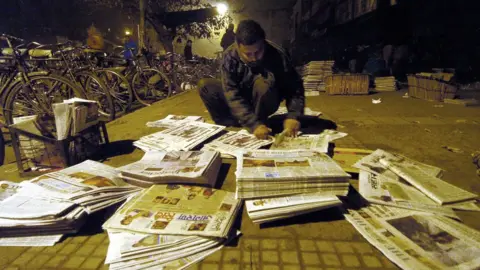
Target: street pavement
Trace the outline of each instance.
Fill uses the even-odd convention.
[[[480,149],[480,107],[465,107],[402,97],[405,92],[399,91],[361,96],[329,96],[307,97],[307,106],[314,110],[323,112],[322,120],[305,122],[303,126],[309,131],[336,125],[338,130],[346,132],[350,135],[334,142],[337,147],[365,148],[374,150],[379,148],[400,153],[414,159],[446,169],[445,180],[469,191],[480,193],[479,177],[475,173],[476,169],[471,160],[470,153]],[[266,270],[315,269],[397,269],[390,261],[364,239],[343,217],[340,209],[329,209],[262,226],[254,225],[244,211],[236,226],[242,233],[238,241],[208,257],[202,262],[191,267],[191,269],[262,269]],[[109,211],[93,216],[85,228],[75,236],[70,236],[53,247],[0,247],[0,269],[108,269],[103,263],[108,245],[108,237],[100,228],[102,223],[109,215]],[[160,119],[169,114],[198,115],[210,119],[196,92],[188,92],[173,97],[119,118],[107,125],[111,144],[104,154],[108,156],[104,163],[114,166],[120,166],[140,159],[144,153],[131,145],[132,141],[157,129],[144,126],[147,121]],[[235,161],[225,160],[221,170],[219,187],[232,192],[235,187]],[[0,179],[20,181],[13,162],[0,168]],[[467,225],[480,230],[479,213],[457,212]],[[445,146],[457,148],[462,152],[450,152]],[[372,98],[381,98],[381,104],[372,104]],[[350,182],[356,187],[358,181],[354,179]]]

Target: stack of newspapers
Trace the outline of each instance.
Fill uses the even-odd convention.
[[[70,135],[75,135],[85,129],[98,123],[99,109],[98,102],[94,101],[77,98],[71,98],[73,99],[64,100],[63,103],[57,103],[53,104],[53,110],[55,118],[55,122],[57,133],[57,139],[60,140],[66,139]]]
[[[256,137],[245,130],[242,130],[238,132],[230,131],[216,139],[204,145],[202,150],[217,151],[221,153],[223,158],[234,158],[235,153],[240,150],[255,150],[268,145],[272,144],[272,139],[265,140],[257,139]]]
[[[382,205],[371,205],[357,210],[349,210],[345,217],[365,238],[369,242],[377,248],[388,258],[402,269],[480,269],[480,233],[473,229],[457,221],[435,213],[420,212]]]
[[[117,176],[119,172],[112,167],[91,161],[85,162],[60,171],[49,173],[28,181],[24,181],[15,188],[15,192],[3,193],[3,199],[0,203],[0,229],[2,237],[49,235],[59,235],[76,232],[84,223],[88,215],[120,202],[139,189],[126,183]],[[14,185],[11,183],[1,183],[5,185]]]
[[[110,243],[105,263],[110,265],[110,269],[183,269],[195,262],[200,260],[219,249],[239,234],[232,226],[240,208],[240,201],[235,199],[234,194],[226,191],[194,186],[168,185],[155,185],[138,194],[122,206],[102,227],[108,231]]]
[[[290,137],[279,135],[270,149],[275,150],[310,150],[314,151],[327,153],[329,148],[329,143],[334,140],[342,138],[349,134],[341,132],[334,130],[325,130],[320,134],[314,134],[302,135],[295,137]]]
[[[302,150],[254,150],[237,154],[236,186],[236,198],[241,199],[246,199],[247,212],[254,222],[262,223],[296,215],[329,207],[337,206],[340,202],[336,196],[346,196],[348,192],[350,175],[344,172],[328,155],[318,152]],[[304,197],[298,195],[304,193]],[[307,193],[315,193],[314,195]]]
[[[199,116],[195,116],[175,115],[168,115],[168,116],[160,120],[155,121],[151,122],[147,122],[146,126],[150,127],[167,128],[168,128],[176,126],[180,126],[187,122],[197,121],[200,122],[204,122],[204,121],[203,117]]]
[[[395,77],[391,76],[387,77],[375,77],[375,90],[380,91],[396,91],[396,84]]]
[[[179,184],[206,185],[212,187],[215,185],[222,162],[219,153],[214,151],[175,151],[167,152],[151,151],[146,153],[141,160],[118,168],[121,177],[128,183],[145,188],[157,184]]]
[[[162,131],[145,136],[134,142],[134,145],[146,152],[154,150],[161,151],[188,151],[193,149],[211,137],[219,133],[225,128],[224,126],[214,125],[196,121],[187,121],[178,126],[173,126]]]
[[[303,67],[301,74],[305,90],[306,96],[311,96],[318,95],[320,91],[325,91],[325,86],[324,81],[326,76],[332,75],[332,66],[334,65],[334,61],[312,61]]]
[[[408,209],[418,211],[433,213],[454,218],[458,218],[452,209],[479,211],[477,195],[450,184],[440,179],[443,173],[442,169],[436,167],[421,163],[398,154],[393,154],[380,149],[358,161],[354,166],[360,170],[359,183],[359,191],[361,195],[371,203],[380,204]]]

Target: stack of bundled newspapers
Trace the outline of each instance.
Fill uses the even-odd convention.
[[[98,103],[94,101],[77,98],[73,98],[68,100],[64,100],[63,103],[59,103],[53,104],[53,109],[57,134],[57,139],[60,140],[66,139],[69,135],[75,135],[85,129],[98,123],[99,107]]]
[[[219,249],[239,234],[232,226],[240,207],[240,201],[235,199],[233,193],[225,191],[195,186],[167,185],[155,185],[138,194],[122,206],[102,227],[108,231],[110,239],[110,244],[105,263],[110,265],[110,269],[183,269],[214,252]]]
[[[246,205],[249,216],[257,223],[267,222],[339,205],[340,203],[336,195],[346,196],[348,192],[350,175],[344,172],[328,155],[319,152],[300,150],[283,151],[277,150],[257,150],[237,153],[236,188],[236,197],[240,199],[247,199]],[[302,193],[305,196],[296,196]],[[314,194],[304,194],[305,193],[316,193]]]
[[[214,151],[177,151],[165,152],[151,151],[144,154],[142,159],[138,161],[119,168],[117,169],[121,172],[120,176],[128,183],[142,187],[149,187],[155,184],[168,184],[166,183],[205,185],[213,187],[215,185],[222,162],[219,153]]]
[[[343,137],[347,136],[349,134],[333,130],[325,130],[320,134],[314,134],[302,135],[295,137],[288,137],[281,134],[277,136],[277,138],[270,148],[270,149],[275,150],[309,150],[326,153],[328,152],[329,144],[330,142]]]
[[[178,126],[173,126],[156,133],[142,137],[133,144],[146,152],[154,150],[161,151],[188,151],[193,149],[198,146],[206,140],[222,131],[225,127],[224,126],[214,125],[196,121],[187,121]]]
[[[124,200],[139,189],[126,183],[117,176],[119,172],[112,167],[91,161],[86,161],[80,164],[59,171],[46,174],[29,181],[25,181],[18,185],[14,192],[6,193],[10,195],[0,202],[0,229],[2,237],[42,235],[58,235],[76,232],[85,222],[87,215],[98,211]]]
[[[238,132],[230,131],[218,138],[204,145],[202,150],[207,151],[216,151],[220,152],[223,158],[234,158],[235,153],[240,150],[255,150],[268,145],[272,144],[272,139],[266,140],[261,140],[256,138],[256,137],[245,130],[242,130]]]
[[[187,122],[197,121],[200,122],[204,122],[204,121],[203,117],[199,116],[195,116],[175,115],[168,115],[168,116],[160,120],[155,121],[151,122],[147,122],[146,126],[150,127],[154,127],[165,128],[180,126]]]
[[[375,89],[378,91],[396,91],[396,82],[394,77],[392,76],[388,76],[390,77],[375,77]]]
[[[386,256],[402,269],[480,269],[480,232],[475,230],[447,217],[433,213],[420,212],[382,205],[373,205],[357,210],[349,210],[345,217],[366,239]]]
[[[318,95],[320,91],[325,91],[325,85],[324,81],[326,76],[332,75],[332,66],[334,65],[334,61],[312,61],[303,67],[301,74],[303,78],[305,93],[306,96],[311,96]]]
[[[398,207],[412,210],[433,213],[454,218],[458,218],[452,209],[480,211],[477,200],[478,196],[446,182],[439,178],[443,173],[442,169],[415,161],[398,154],[393,154],[380,149],[358,161],[354,166],[360,170],[359,185],[359,192],[367,200],[372,203]]]

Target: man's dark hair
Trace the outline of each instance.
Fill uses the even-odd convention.
[[[256,21],[252,20],[242,20],[237,27],[237,29],[235,39],[238,44],[247,45],[251,45],[261,40],[264,40],[266,37],[265,31],[263,29]]]

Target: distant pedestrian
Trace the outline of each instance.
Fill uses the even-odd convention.
[[[224,51],[231,45],[235,42],[234,24],[230,24],[228,28],[222,38],[220,44]]]
[[[193,60],[192,44],[192,40],[188,40],[184,48],[184,56],[186,61],[190,61]]]
[[[87,40],[87,46],[92,49],[97,50],[102,50],[104,47],[104,41],[102,36],[99,30],[92,25],[87,31],[88,35]]]
[[[138,51],[138,47],[135,41],[131,35],[127,35],[126,38],[126,40],[124,44],[124,56],[125,60],[129,61],[133,60],[134,56],[137,55]]]

